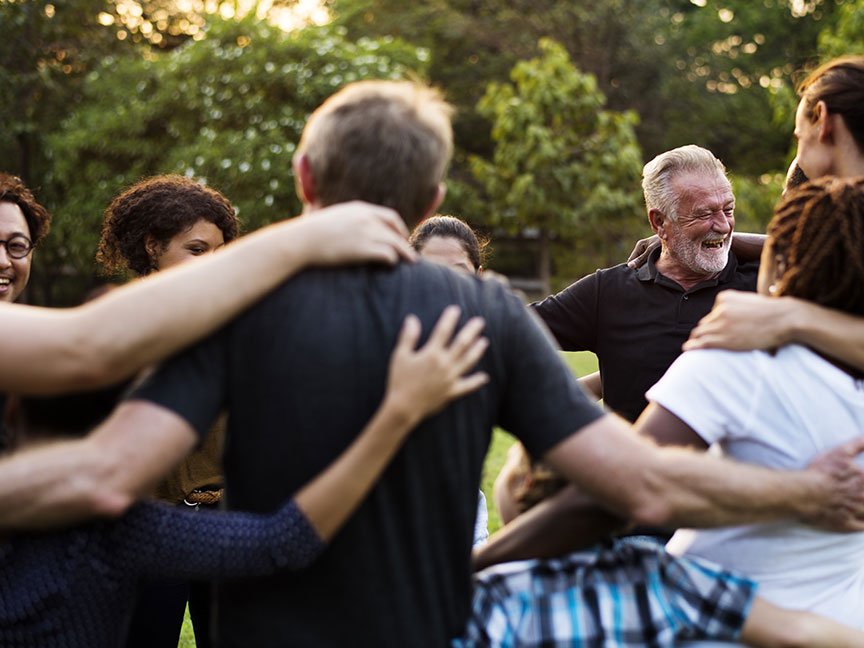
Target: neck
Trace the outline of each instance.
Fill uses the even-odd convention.
[[[690,289],[698,284],[711,279],[719,275],[721,273],[699,273],[684,266],[679,262],[669,253],[668,248],[664,247],[655,265],[658,271],[681,286],[685,291]]]

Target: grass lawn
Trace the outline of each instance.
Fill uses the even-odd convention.
[[[506,457],[507,450],[514,441],[513,437],[501,430],[496,429],[485,462],[483,479],[481,487],[486,495],[489,508],[489,527],[490,533],[501,527],[500,517],[494,506],[492,496],[492,485]],[[577,353],[562,353],[562,355],[577,376],[582,376],[597,370],[597,361],[595,355],[589,352],[579,352]],[[187,615],[184,623],[178,648],[195,648],[194,637],[187,609]]]

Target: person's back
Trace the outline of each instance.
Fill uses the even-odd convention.
[[[725,454],[738,460],[781,469],[794,469],[805,465],[827,448],[856,437],[864,430],[864,402],[859,381],[807,348],[791,344],[772,354],[761,351],[743,353],[717,350],[696,351],[685,354],[649,396],[674,411],[708,441],[716,440]],[[760,595],[781,606],[810,610],[863,629],[860,610],[864,604],[864,533],[831,533],[790,521],[678,533],[669,546],[673,552],[702,557],[746,574],[758,582]],[[708,390],[724,395],[709,404],[704,395]],[[710,416],[694,411],[708,407]],[[683,381],[687,383],[686,398],[682,397]]]
[[[404,314],[417,313],[427,332],[446,304],[460,305],[464,317],[483,315],[490,347],[479,367],[490,375],[490,384],[429,419],[408,441],[370,496],[313,567],[301,573],[242,583],[221,583],[219,606],[223,645],[361,645],[441,646],[462,632],[469,606],[469,559],[480,474],[493,425],[500,424],[518,434],[538,455],[601,414],[584,396],[542,331],[515,297],[496,282],[461,275],[431,263],[421,262],[389,269],[371,267],[306,272],[286,284],[215,337],[190,352],[191,359],[169,365],[152,388],[148,386],[137,396],[166,403],[201,430],[223,401],[230,408],[225,461],[228,507],[266,512],[327,463],[354,437],[357,421],[365,421],[380,401],[388,356]],[[202,397],[191,406],[188,384]]]

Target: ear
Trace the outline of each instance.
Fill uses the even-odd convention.
[[[144,245],[145,251],[151,262],[151,266],[155,268],[157,266],[157,262],[160,255],[160,245],[152,235],[148,234],[145,239]]]
[[[669,220],[663,212],[653,208],[648,211],[648,219],[652,229],[662,241],[667,239],[668,235],[666,230],[669,222]]]
[[[317,196],[314,179],[308,157],[304,154],[294,156],[292,163],[295,174],[295,185],[298,196],[305,205],[313,205],[317,200]]]
[[[818,125],[818,141],[822,143],[832,141],[834,133],[834,121],[838,116],[829,112],[825,101],[818,101],[814,109],[815,118]]]
[[[435,213],[442,203],[446,195],[446,186],[443,182],[438,185],[435,195],[420,220],[422,221]]]

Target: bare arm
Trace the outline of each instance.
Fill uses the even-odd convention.
[[[559,493],[515,518],[498,532],[492,535],[486,544],[473,550],[473,566],[476,571],[491,565],[509,561],[540,557],[553,557],[591,546],[617,532],[624,530],[628,525],[626,521],[608,511],[580,492],[576,487],[568,486]]]
[[[487,545],[474,552],[474,565],[477,570],[496,563],[535,557],[551,557],[588,547],[604,539],[613,533],[623,531],[629,525],[625,520],[609,512],[574,486],[569,486],[553,497],[518,517],[491,538]],[[660,445],[681,445],[703,450],[708,446],[693,430],[677,417],[661,417],[655,406],[651,404],[636,424],[642,434],[650,434]]]
[[[184,420],[169,410],[143,401],[130,401],[120,405],[114,413],[89,436],[78,440],[59,442],[19,452],[0,461],[0,528],[32,528],[56,526],[100,515],[120,515],[139,497],[145,493],[190,451],[196,440],[195,432]]]
[[[329,541],[368,493],[407,435],[422,419],[438,410],[448,402],[477,389],[488,381],[485,373],[464,374],[474,366],[486,349],[487,341],[479,336],[484,322],[477,318],[470,320],[454,338],[453,334],[459,317],[459,308],[451,307],[444,311],[426,345],[418,351],[414,350],[420,334],[420,321],[411,315],[407,318],[395,350],[391,358],[388,386],[381,406],[360,435],[336,461],[297,493],[295,500],[323,541]]]
[[[603,398],[602,382],[600,372],[597,371],[581,377],[578,380],[582,388],[599,400]]]
[[[793,517],[827,528],[847,530],[864,530],[864,473],[854,464],[854,457],[864,449],[864,439],[857,439],[817,458],[805,471],[778,471],[742,464],[681,448],[659,448],[645,436],[636,434],[623,420],[608,414],[558,444],[542,459],[613,511],[640,524],[668,527],[708,527],[773,520]]]
[[[731,250],[741,262],[759,261],[764,243],[767,237],[762,234],[735,232],[732,237]],[[645,264],[652,251],[661,245],[659,239],[656,234],[650,237],[638,240],[628,258],[628,265],[632,268],[638,268]]]
[[[268,292],[286,278],[308,265],[341,264],[369,261],[394,263],[400,258],[413,258],[401,219],[388,209],[357,202],[336,206],[263,229],[194,264],[185,264],[129,285],[81,307],[61,311],[16,305],[0,305],[4,334],[0,340],[0,390],[27,393],[47,393],[106,385],[128,376],[209,333]]]
[[[733,350],[770,349],[790,343],[800,343],[814,348],[832,357],[864,370],[864,319],[817,305],[813,303],[789,297],[774,298],[751,293],[729,290],[720,293],[711,312],[703,318],[691,333],[690,339],[684,345],[684,350],[704,348],[724,348]]]

